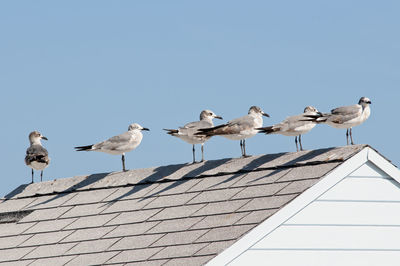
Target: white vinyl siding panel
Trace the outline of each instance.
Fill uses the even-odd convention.
[[[302,250],[248,250],[229,265],[237,266],[241,265],[246,266],[261,266],[270,265],[279,266],[283,265],[308,266],[342,266],[346,265],[357,266],[398,266],[400,259],[400,252],[394,251],[356,251],[352,250],[348,251],[324,251]]]
[[[252,249],[290,249],[337,250],[398,250],[400,253],[400,226],[395,227],[383,226],[385,227],[377,226],[281,226],[267,237],[262,240],[252,247]]]
[[[393,179],[384,178],[368,177],[354,177],[352,178],[347,178],[330,190],[322,195],[319,199],[322,200],[353,201],[400,201],[400,188],[398,183]],[[353,191],[356,189],[358,191]]]
[[[334,225],[400,225],[400,203],[386,202],[347,202],[349,201],[342,202],[338,201],[334,202],[326,201],[318,201],[311,204],[286,222],[285,224],[311,224]]]

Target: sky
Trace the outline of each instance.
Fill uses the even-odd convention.
[[[396,165],[400,165],[399,147],[400,51],[400,1],[316,1],[175,1],[0,1],[0,106],[2,148],[0,153],[1,177],[0,196],[4,196],[19,186],[31,182],[31,169],[24,164],[25,152],[29,145],[28,134],[35,129],[49,139],[42,142],[50,153],[51,164],[44,172],[44,181],[88,174],[121,171],[121,156],[92,152],[76,152],[72,147],[92,144],[125,132],[130,124],[135,122],[150,129],[137,149],[126,154],[126,168],[134,169],[192,162],[192,145],[166,134],[163,128],[176,128],[189,122],[198,120],[201,110],[210,109],[225,119],[215,121],[216,125],[247,114],[250,106],[257,105],[272,117],[264,119],[264,126],[280,122],[288,116],[301,113],[305,106],[311,105],[325,113],[335,107],[356,104],[363,95],[372,100],[370,119],[353,129],[354,142],[358,144],[369,144]],[[255,155],[295,151],[294,137],[259,134],[246,141],[247,153]],[[308,150],[346,145],[345,131],[318,124],[311,132],[302,137],[304,148]],[[239,143],[222,137],[213,137],[205,145],[205,157],[209,160],[237,157],[241,155]],[[40,181],[39,172],[35,172],[35,181]],[[197,158],[201,158],[200,147],[197,147]]]

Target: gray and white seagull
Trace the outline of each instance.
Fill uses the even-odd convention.
[[[343,129],[347,129],[346,134],[347,145],[349,145],[349,137],[350,135],[351,144],[354,145],[352,134],[352,127],[360,125],[368,119],[370,115],[370,108],[371,100],[366,97],[361,97],[358,104],[347,106],[339,107],[331,110],[331,112],[322,114],[315,115],[311,115],[307,116],[317,123],[324,123],[329,125],[335,128]]]
[[[191,122],[184,125],[184,126],[177,129],[163,129],[167,131],[167,134],[177,137],[190,144],[192,144],[193,162],[195,164],[195,144],[201,144],[202,159],[201,162],[205,161],[204,160],[204,143],[212,136],[198,135],[194,134],[200,129],[213,127],[213,118],[222,119],[222,117],[217,115],[213,112],[209,110],[203,110],[200,114],[200,121]]]
[[[126,171],[125,166],[125,153],[133,150],[138,147],[142,140],[143,136],[141,132],[143,130],[149,131],[149,129],[143,127],[136,123],[134,123],[128,126],[128,131],[119,135],[112,137],[107,140],[91,145],[74,147],[78,151],[93,151],[104,152],[109,154],[118,155],[122,155],[122,167],[123,171]]]
[[[247,153],[246,155],[245,139],[252,137],[257,134],[256,128],[262,127],[263,123],[263,119],[262,116],[266,116],[269,117],[269,115],[262,111],[261,107],[255,106],[251,106],[248,112],[248,115],[238,118],[232,120],[225,124],[216,127],[200,129],[196,135],[204,135],[208,137],[210,136],[219,135],[227,138],[233,140],[240,140],[240,145],[241,149],[242,157],[248,157]]]
[[[45,140],[49,140],[47,138],[43,136],[40,132],[36,131],[32,131],[29,135],[30,146],[26,151],[25,161],[26,165],[32,168],[32,184],[34,181],[34,170],[40,170],[41,172],[41,182],[42,180],[43,174],[43,170],[48,166],[50,162],[50,158],[48,156],[48,151],[43,147],[41,143],[41,139]]]
[[[295,136],[295,142],[297,151],[299,151],[298,142],[299,142],[301,152],[303,149],[301,139],[301,135],[305,134],[315,127],[316,123],[315,121],[304,121],[307,115],[318,115],[319,113],[317,109],[312,106],[307,106],[302,114],[297,115],[288,117],[283,121],[279,123],[272,126],[259,128],[258,127],[259,133],[272,134],[279,134],[287,136]]]

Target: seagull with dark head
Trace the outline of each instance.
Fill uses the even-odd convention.
[[[225,124],[218,126],[209,128],[199,129],[197,135],[212,136],[219,135],[232,140],[240,140],[240,145],[241,149],[242,157],[248,157],[247,153],[246,155],[245,139],[252,137],[257,134],[256,128],[262,127],[263,123],[263,116],[269,117],[260,107],[256,106],[251,106],[248,112],[248,115],[238,118],[232,120]]]
[[[109,154],[118,155],[122,155],[122,167],[123,171],[126,171],[125,166],[125,153],[133,150],[138,147],[142,140],[143,136],[141,131],[146,130],[144,131],[149,131],[149,129],[143,127],[136,123],[134,123],[128,126],[128,131],[116,136],[112,137],[107,140],[91,145],[74,147],[78,151],[93,151],[104,152]]]
[[[48,166],[50,162],[50,158],[48,156],[48,151],[42,146],[41,142],[42,138],[44,140],[48,140],[47,138],[43,136],[40,132],[36,131],[34,131],[29,134],[30,147],[29,147],[26,152],[25,161],[26,165],[32,168],[32,184],[34,181],[34,170],[40,170],[41,172],[41,182],[42,180],[43,174],[43,170]]]
[[[312,119],[310,120],[319,123],[324,123],[329,125],[335,128],[342,129],[346,129],[346,135],[347,145],[349,145],[349,137],[350,135],[351,144],[354,145],[352,134],[352,127],[360,125],[368,119],[370,115],[370,108],[371,100],[366,97],[361,97],[358,104],[347,106],[340,107],[332,109],[330,113],[319,114],[315,115],[307,115],[305,116]]]
[[[190,144],[192,144],[193,162],[195,164],[195,144],[201,144],[202,158],[201,162],[205,161],[204,160],[204,143],[211,137],[204,135],[194,135],[200,129],[213,127],[213,118],[222,119],[222,117],[217,115],[213,112],[209,110],[203,110],[200,114],[200,121],[191,122],[184,125],[184,126],[177,129],[163,129],[167,131],[167,134],[177,137]]]
[[[287,136],[295,136],[295,142],[297,151],[299,151],[298,144],[298,140],[299,142],[301,152],[303,149],[301,139],[301,135],[305,134],[315,127],[316,123],[315,121],[304,121],[307,115],[316,115],[320,114],[317,109],[312,106],[308,106],[304,108],[304,113],[297,115],[288,117],[280,123],[272,126],[267,127],[257,128],[259,131],[259,133],[272,134],[279,134]]]

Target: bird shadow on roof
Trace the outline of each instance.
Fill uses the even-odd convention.
[[[95,183],[100,180],[113,173],[100,173],[96,174],[93,174],[86,177],[85,179],[78,183],[73,185],[68,188],[61,191],[53,191],[56,193],[55,197],[49,199],[45,201],[31,206],[32,207],[38,206],[42,204],[46,204],[58,199],[62,198],[68,195],[69,193],[85,187],[89,187],[91,184]]]
[[[6,200],[10,199],[19,194],[23,192],[27,186],[31,185],[29,184],[24,184],[22,185],[21,185],[6,195],[5,194],[4,199],[6,199]]]
[[[157,181],[167,183],[172,183],[169,186],[157,192],[142,198],[141,201],[150,197],[152,197],[160,193],[167,191],[180,185],[187,182],[192,177],[194,178],[209,170],[219,166],[227,162],[232,159],[221,159],[223,160],[211,161],[207,161],[203,164],[189,172],[183,175],[181,179],[168,180],[168,176],[169,176],[188,166],[188,164],[184,164],[159,167],[155,169],[153,174],[140,181],[139,185],[134,185],[132,189],[124,194],[114,199],[106,204],[112,204],[119,200],[137,193],[143,189],[147,187],[146,184],[157,182]]]
[[[292,166],[296,166],[299,162],[309,161],[316,157],[335,148],[325,148],[327,149],[315,150],[311,151],[297,157],[289,161],[284,160],[286,156],[293,153],[286,152],[288,153],[269,154],[258,157],[251,161],[247,164],[241,169],[237,171],[237,173],[225,180],[213,185],[212,187],[216,187],[220,185],[241,177],[247,174],[251,171],[257,170],[261,166],[267,163],[273,161],[277,162],[273,165],[265,167],[267,168],[271,168],[272,172],[265,176],[258,178],[250,182],[255,182],[261,179],[270,177],[281,172],[282,170],[290,168]],[[262,166],[260,169],[264,169]]]
[[[220,159],[222,160],[210,161],[205,161],[205,163],[197,168],[187,173],[179,180],[174,180],[174,182],[170,182],[171,184],[165,188],[161,190],[151,194],[140,200],[144,200],[151,197],[152,197],[177,187],[201,175],[205,172],[218,167],[233,159]]]
[[[327,149],[313,150],[293,159],[282,164],[278,165],[276,165],[276,169],[274,170],[270,173],[264,176],[258,178],[250,182],[256,182],[262,179],[270,177],[275,175],[286,169],[297,166],[299,164],[298,163],[302,162],[309,161],[321,155],[330,151],[331,150],[336,149],[334,148],[325,148]],[[281,156],[286,154],[284,153],[279,155],[281,155]],[[302,164],[305,165],[307,164]]]

